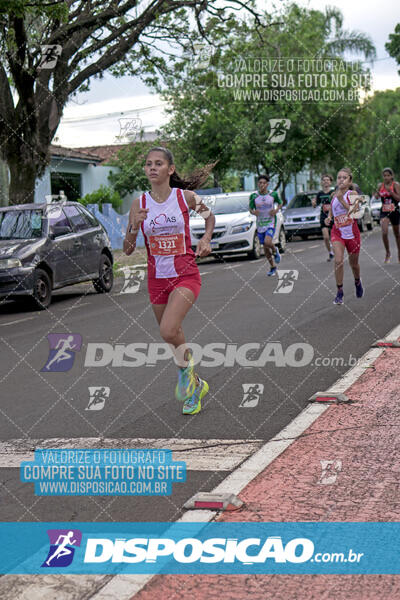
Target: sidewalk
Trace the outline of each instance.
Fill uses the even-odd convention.
[[[364,373],[345,393],[354,402],[347,405],[332,405],[297,439],[242,491],[240,497],[245,503],[244,508],[236,512],[221,514],[216,520],[246,522],[295,521],[400,521],[399,483],[400,479],[400,349],[387,348]],[[306,576],[282,575],[165,576],[154,576],[141,591],[134,595],[134,600],[175,600],[179,598],[198,600],[318,600],[330,599],[339,600],[394,600],[400,597],[400,578],[392,575],[310,575]],[[323,475],[321,461],[341,461],[341,470]]]

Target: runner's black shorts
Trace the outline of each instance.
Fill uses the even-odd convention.
[[[395,211],[389,212],[385,212],[381,210],[380,215],[380,219],[384,218],[388,218],[392,225],[396,226],[400,225],[400,211],[397,209],[393,210]]]
[[[324,213],[324,215],[321,214],[320,221],[320,225],[321,229],[325,227],[328,227],[329,230],[330,231],[331,231],[333,223],[333,221],[330,222],[332,223],[328,226],[325,224],[325,219],[327,218],[328,214],[329,213]]]

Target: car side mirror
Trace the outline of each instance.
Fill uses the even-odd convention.
[[[52,227],[52,228],[49,235],[51,239],[54,239],[60,236],[68,234],[72,232],[69,226],[63,226],[65,225],[59,226],[56,225]]]

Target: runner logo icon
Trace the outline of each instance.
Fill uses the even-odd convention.
[[[253,408],[257,406],[261,395],[263,394],[264,389],[264,385],[256,383],[257,384],[242,384],[243,392],[243,398],[239,407]]]
[[[81,530],[54,529],[46,531],[49,537],[50,545],[48,554],[44,562],[41,566],[44,567],[68,567],[72,562],[75,551],[75,547],[81,546],[82,534]]]
[[[279,280],[276,288],[273,293],[290,293],[293,289],[295,281],[297,280],[299,275],[298,270],[278,270],[277,272]]]
[[[139,268],[130,266],[127,266],[120,269],[124,274],[125,277],[125,281],[120,293],[136,293],[139,291],[141,282],[145,279],[145,272],[143,268]]]
[[[270,126],[271,130],[267,142],[274,143],[280,143],[284,141],[288,130],[289,130],[292,122],[288,119],[278,119],[269,119]]]
[[[75,352],[80,351],[82,344],[82,336],[79,334],[50,334],[47,336],[50,348],[48,358],[46,364],[41,370],[43,372],[66,372],[72,368],[75,358]]]
[[[106,399],[108,399],[110,395],[110,387],[95,386],[97,387],[88,387],[89,391],[90,397],[88,405],[85,410],[91,410],[95,411],[102,410],[104,407]]]

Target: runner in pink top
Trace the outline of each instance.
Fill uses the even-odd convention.
[[[210,242],[215,222],[215,217],[194,191],[208,176],[213,165],[204,168],[187,180],[180,178],[176,172],[172,154],[167,148],[157,147],[148,151],[144,169],[151,185],[151,191],[134,200],[130,212],[128,228],[123,247],[125,254],[130,255],[136,247],[136,240],[139,229],[143,231],[148,258],[148,287],[151,304],[160,328],[160,333],[165,342],[173,347],[178,368],[178,381],[175,392],[176,398],[183,401],[183,414],[197,414],[201,408],[201,400],[208,391],[208,384],[197,376],[194,372],[193,358],[186,344],[182,326],[183,320],[197,298],[201,288],[201,280],[196,258],[207,256],[211,251]],[[192,250],[189,223],[189,210],[196,210],[205,220],[205,235],[199,240],[195,254]]]
[[[332,194],[332,199],[329,214],[325,221],[327,226],[334,222],[331,233],[331,240],[335,257],[335,275],[337,287],[337,294],[333,303],[339,305],[343,304],[343,276],[344,252],[346,247],[348,253],[350,265],[352,269],[355,280],[356,292],[356,297],[361,298],[364,292],[360,277],[359,255],[361,243],[360,234],[356,220],[351,218],[351,214],[358,209],[358,204],[356,201],[355,207],[351,206],[350,196],[358,193],[353,189],[351,169],[343,168],[337,173],[337,188]]]

